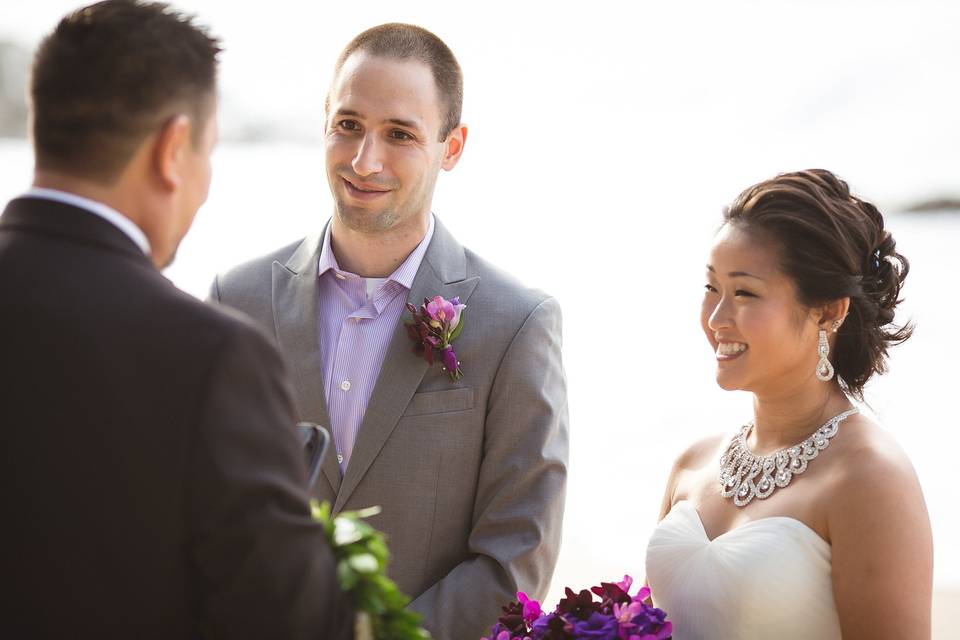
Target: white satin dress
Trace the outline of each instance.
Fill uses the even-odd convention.
[[[799,640],[803,639],[830,640],[842,638],[831,582],[831,546],[804,523],[790,517],[769,517],[751,521],[709,540],[697,511],[688,501],[679,501],[659,524],[649,542],[646,557],[647,579],[655,606],[663,609],[674,626],[673,640],[747,640],[758,639]]]

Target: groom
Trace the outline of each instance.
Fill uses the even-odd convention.
[[[31,79],[31,122],[36,163],[33,188],[10,202],[0,219],[0,498],[3,510],[0,574],[6,586],[0,625],[1,638],[256,638],[353,638],[353,613],[336,580],[335,565],[320,524],[311,519],[303,454],[281,357],[262,331],[237,313],[222,313],[178,290],[158,270],[169,263],[210,187],[210,155],[217,138],[216,93],[218,41],[164,4],[109,0],[70,13],[39,46]]]
[[[565,381],[561,363],[561,317],[555,299],[523,286],[460,245],[430,210],[439,170],[453,170],[463,151],[468,128],[460,122],[463,75],[450,49],[432,33],[408,24],[386,24],[357,35],[339,56],[327,102],[325,138],[327,176],[334,203],[333,217],[320,233],[238,267],[215,280],[210,297],[246,312],[271,331],[295,372],[299,417],[332,427],[336,454],[328,457],[314,495],[332,501],[335,511],[381,505],[384,511],[372,523],[387,534],[392,554],[391,573],[436,638],[458,640],[482,635],[518,589],[542,598],[547,590],[558,553],[565,491],[568,434]],[[417,305],[436,295],[465,304],[462,332],[454,343],[463,378],[415,353],[404,325],[407,301]]]

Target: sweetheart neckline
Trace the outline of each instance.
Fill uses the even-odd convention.
[[[828,542],[809,526],[800,520],[796,518],[788,516],[769,516],[751,520],[727,530],[711,539],[707,533],[698,509],[691,503],[688,500],[684,499],[675,503],[668,514],[673,512],[674,509],[682,504],[691,510],[707,543],[711,544],[720,539],[728,535],[755,524],[766,521],[779,520],[791,523],[810,534],[820,543],[831,549],[830,543]]]

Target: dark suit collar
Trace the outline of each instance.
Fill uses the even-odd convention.
[[[0,229],[18,229],[92,245],[118,253],[153,267],[152,263],[135,242],[122,231],[109,222],[89,211],[69,204],[41,198],[21,197],[10,201],[0,217]]]

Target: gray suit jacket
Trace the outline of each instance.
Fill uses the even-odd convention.
[[[561,359],[561,313],[555,299],[525,287],[463,248],[437,220],[435,232],[407,299],[418,306],[426,296],[458,297],[466,305],[464,330],[455,345],[464,376],[456,383],[437,365],[431,367],[415,353],[402,323],[398,323],[362,423],[348,468],[342,479],[335,456],[328,456],[314,494],[333,503],[335,512],[381,504],[384,511],[370,522],[386,533],[392,554],[390,575],[414,600],[411,606],[424,615],[424,626],[439,639],[460,640],[482,636],[519,589],[541,599],[547,592],[559,549],[568,457],[568,424],[565,380]],[[318,262],[321,236],[317,235],[237,267],[215,279],[210,297],[249,314],[272,332],[295,374],[300,419],[328,425],[319,337]]]

